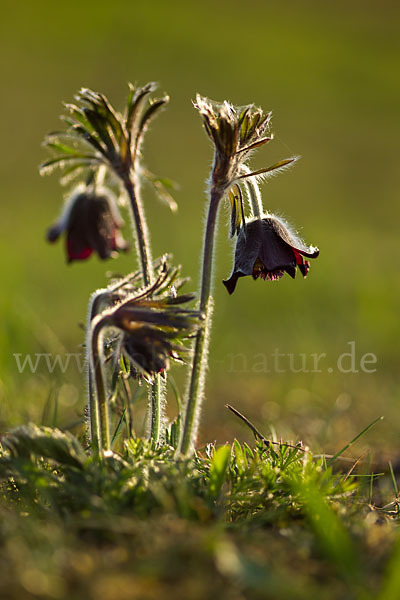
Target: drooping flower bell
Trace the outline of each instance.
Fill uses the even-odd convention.
[[[158,300],[143,298],[137,301],[133,300],[124,303],[114,313],[114,321],[116,326],[124,332],[120,344],[120,349],[132,364],[137,375],[151,382],[156,374],[169,369],[171,359],[180,362],[185,362],[184,355],[190,351],[182,344],[183,340],[194,335],[201,323],[202,315],[197,311],[178,308],[179,305],[194,299],[192,293],[171,298],[165,297]]]
[[[142,325],[136,329],[134,328],[128,333],[124,334],[121,345],[121,348],[124,354],[132,363],[137,372],[143,375],[146,380],[152,381],[153,375],[168,370],[170,365],[170,359],[181,360],[178,351],[182,351],[182,347],[172,343],[169,338],[169,334],[159,329]]]
[[[99,332],[104,326],[119,330],[115,356],[119,357],[121,353],[127,358],[131,365],[130,372],[134,377],[152,382],[156,374],[168,370],[171,360],[183,362],[190,351],[184,344],[187,339],[193,337],[204,320],[204,316],[198,311],[184,308],[181,306],[194,300],[195,294],[181,294],[177,293],[187,279],[179,277],[180,267],[169,267],[167,263],[169,257],[165,256],[154,263],[159,272],[156,281],[145,289],[135,287],[136,273],[122,280],[121,284],[113,283],[109,288],[108,294],[104,289],[95,299],[98,306],[100,296],[103,304],[109,306],[92,318],[92,330]]]
[[[128,249],[128,245],[123,238],[120,229],[123,223],[120,216],[114,199],[105,192],[98,193],[86,190],[77,192],[70,196],[66,202],[62,213],[59,219],[47,232],[47,241],[54,242],[66,231],[66,243],[67,259],[69,263],[75,260],[84,260],[90,257],[95,251],[102,260],[112,257],[119,251],[124,251]]]
[[[295,278],[297,266],[305,278],[310,267],[310,262],[302,257],[315,258],[320,254],[318,248],[311,246],[306,246],[300,238],[294,234],[283,220],[272,215],[249,221],[240,230],[236,244],[234,266],[230,279],[223,281],[230,295],[234,292],[238,279],[250,275],[255,279],[260,277],[265,280],[279,280],[286,272],[293,278]]]

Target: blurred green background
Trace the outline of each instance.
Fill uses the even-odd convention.
[[[88,296],[97,287],[104,286],[106,270],[128,273],[135,265],[133,254],[104,264],[94,259],[67,267],[62,244],[52,247],[44,241],[45,228],[57,217],[63,196],[56,175],[41,180],[37,168],[47,155],[40,145],[45,133],[58,128],[63,101],[70,101],[82,85],[104,92],[117,107],[123,108],[128,82],[160,81],[160,91],[171,94],[170,105],[154,124],[145,142],[144,162],[153,172],[176,180],[181,186],[175,196],[180,210],[174,216],[145,188],[144,196],[155,256],[169,250],[192,278],[192,290],[197,284],[205,207],[205,187],[213,152],[191,102],[197,91],[216,100],[228,99],[236,105],[253,102],[274,113],[272,125],[276,140],[258,152],[252,164],[257,168],[298,153],[303,158],[293,169],[262,186],[265,207],[289,218],[308,242],[319,246],[322,254],[312,264],[308,280],[285,278],[276,284],[242,279],[230,298],[220,281],[231,273],[233,248],[228,239],[228,210],[221,210],[215,281],[215,327],[212,337],[209,374],[199,442],[249,437],[247,432],[223,406],[227,401],[243,411],[268,435],[272,425],[278,437],[301,439],[315,449],[334,450],[380,414],[387,418],[368,435],[370,445],[396,456],[399,438],[398,403],[400,266],[397,258],[400,209],[398,201],[399,65],[399,5],[394,2],[245,2],[141,2],[116,0],[59,3],[39,0],[4,4],[0,24],[0,52],[3,57],[1,107],[2,134],[0,247],[1,259],[1,430],[30,419],[40,422],[49,395],[59,393],[59,414],[45,417],[61,426],[69,426],[81,417],[86,389],[76,368],[48,375],[43,367],[35,374],[19,374],[13,353],[79,353]],[[301,353],[306,355],[309,370],[313,353],[326,353],[320,373],[290,372],[287,355],[282,361],[284,373],[273,370],[272,355],[276,351],[294,355],[294,367],[301,368]],[[353,340],[359,373],[341,373],[336,366],[337,357],[348,350]],[[360,359],[366,352],[377,355],[376,372],[360,372]],[[270,372],[260,372],[260,353],[268,359]],[[184,388],[185,376],[183,368],[176,370],[176,380]],[[231,368],[231,355],[243,355],[239,367]],[[145,398],[139,401],[139,413],[144,411]]]

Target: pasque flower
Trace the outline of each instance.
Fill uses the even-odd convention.
[[[209,204],[204,239],[200,297],[200,309],[205,315],[205,326],[198,331],[194,348],[193,365],[186,401],[183,433],[179,450],[185,455],[193,450],[196,438],[207,367],[207,358],[213,301],[212,296],[213,263],[214,245],[217,226],[217,216],[220,205],[225,198],[229,199],[231,211],[230,236],[245,234],[245,224],[244,195],[249,200],[252,217],[260,218],[263,211],[260,196],[257,192],[257,181],[278,173],[292,164],[297,157],[286,158],[271,166],[254,171],[246,164],[254,150],[270,142],[272,138],[269,129],[271,114],[252,104],[241,107],[235,107],[228,102],[217,103],[197,94],[195,106],[202,117],[205,131],[214,144],[214,157],[209,182]],[[235,272],[228,288],[232,293],[239,275]],[[246,266],[246,272],[253,273],[254,263]],[[245,241],[241,237],[240,246]]]
[[[168,369],[171,359],[181,361],[188,350],[184,345],[184,340],[196,334],[204,318],[203,314],[195,310],[185,309],[180,306],[194,300],[194,294],[177,294],[185,280],[179,277],[179,268],[168,267],[166,255],[159,263],[158,275],[155,282],[144,288],[135,287],[135,283],[139,278],[134,274],[110,286],[108,290],[103,290],[93,298],[91,315],[93,311],[93,302],[106,304],[106,308],[91,318],[87,346],[90,351],[89,358],[91,367],[93,391],[90,410],[91,430],[97,432],[103,448],[110,448],[110,430],[108,412],[108,394],[106,380],[104,348],[107,346],[115,349],[114,375],[119,372],[118,364],[121,354],[124,354],[130,364],[130,373],[139,379],[144,379],[151,383],[160,379],[159,373]],[[155,410],[151,416],[151,428],[155,426],[154,420],[157,420],[157,440],[161,423],[161,413]],[[114,335],[109,343],[105,343],[104,335],[107,329]]]
[[[119,250],[128,248],[120,232],[121,222],[116,207],[116,203],[106,195],[88,193],[103,188],[113,190],[122,201],[124,195],[128,198],[136,249],[141,269],[140,279],[145,288],[155,282],[151,248],[140,191],[140,182],[145,179],[152,183],[157,194],[172,210],[176,210],[176,204],[168,191],[175,186],[172,182],[154,175],[143,167],[141,150],[145,133],[154,116],[168,103],[168,97],[152,98],[157,85],[150,83],[142,87],[129,85],[129,92],[124,112],[117,111],[103,94],[84,88],[75,97],[75,102],[65,105],[66,113],[62,117],[67,129],[50,133],[45,139],[44,144],[54,155],[41,166],[41,174],[49,173],[59,167],[62,172],[61,184],[79,181],[86,187],[85,192],[68,201],[60,219],[48,232],[48,241],[54,241],[66,231],[67,261],[84,260],[96,251],[101,258],[107,258]],[[95,448],[109,448],[110,442],[104,381],[100,366],[89,363],[89,407],[91,431],[91,439]],[[151,438],[158,443],[160,434],[164,383],[156,376],[151,391]],[[90,328],[102,304],[119,300],[115,289],[102,291],[91,299],[89,318]],[[98,348],[90,347],[92,355],[102,358]],[[100,321],[98,325],[99,333],[102,327]],[[88,338],[93,333],[88,330]]]
[[[177,292],[186,280],[179,277],[180,267],[169,267],[167,263],[168,256],[164,256],[154,264],[158,266],[158,276],[155,282],[146,288],[136,288],[132,283],[136,274],[122,280],[121,285],[113,284],[108,293],[103,291],[102,296],[109,296],[103,302],[109,306],[92,321],[98,329],[109,327],[119,330],[117,356],[122,352],[130,362],[135,376],[152,381],[157,373],[168,370],[171,359],[182,362],[188,350],[182,342],[196,333],[202,322],[203,316],[199,311],[182,308],[182,305],[194,300],[194,294],[178,294]]]
[[[178,351],[182,351],[182,347],[172,343],[169,338],[175,336],[156,328],[142,325],[124,334],[121,345],[121,349],[125,355],[131,362],[136,371],[146,379],[151,381],[156,373],[160,373],[169,369],[170,363],[170,359],[181,360]]]
[[[198,311],[182,309],[178,306],[192,300],[194,296],[189,294],[172,297],[162,297],[158,299],[143,297],[126,301],[114,311],[113,319],[114,323],[123,333],[120,343],[120,349],[132,364],[137,376],[142,377],[148,381],[153,381],[154,375],[169,369],[171,359],[184,362],[183,356],[189,351],[182,343],[184,339],[189,337],[195,333],[201,323],[202,315]]]
[[[119,251],[128,249],[128,245],[123,238],[120,230],[122,223],[116,204],[112,197],[106,193],[99,193],[84,191],[73,194],[67,201],[59,219],[47,232],[47,240],[54,243],[64,231],[66,235],[66,241],[67,261],[84,260],[90,257],[95,251],[101,259],[109,258]]]
[[[283,220],[272,215],[248,221],[240,230],[237,240],[233,272],[228,280],[223,281],[230,295],[232,294],[240,277],[251,275],[255,279],[260,277],[265,280],[278,280],[287,272],[294,279],[297,266],[305,278],[310,267],[310,262],[302,257],[315,258],[319,255],[319,250],[312,246],[306,246],[303,241],[294,234]]]

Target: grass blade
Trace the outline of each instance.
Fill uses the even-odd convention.
[[[379,416],[366,427],[354,438],[340,450],[330,458],[327,462],[327,468],[350,447],[360,438],[366,433],[379,421],[383,420],[384,416]]]

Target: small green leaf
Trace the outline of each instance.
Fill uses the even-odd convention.
[[[165,204],[167,205],[171,212],[175,212],[178,210],[178,206],[176,202],[169,192],[165,189],[161,182],[157,180],[154,180],[151,182],[159,199]]]
[[[108,124],[119,145],[124,137],[124,132],[120,120],[120,116],[113,108],[111,104],[103,94],[95,92],[87,88],[82,88],[78,96],[79,101],[91,107],[93,111],[103,118]]]
[[[231,453],[231,447],[227,445],[221,447],[217,450],[214,453],[211,461],[209,479],[209,496],[213,499],[217,499],[220,493],[221,489],[226,477],[227,470],[229,465]]]
[[[151,82],[141,88],[137,88],[131,97],[129,103],[127,107],[126,118],[126,131],[131,132],[135,125],[135,122],[145,101],[147,96],[155,91],[156,87],[157,87],[155,83]]]
[[[235,455],[236,460],[236,464],[239,474],[243,474],[248,468],[248,464],[246,456],[239,442],[235,439],[233,443],[233,447]]]
[[[113,156],[115,155],[116,149],[114,142],[112,139],[108,130],[108,124],[106,119],[101,115],[97,112],[91,109],[84,109],[84,113],[90,123],[99,137],[101,139],[108,149],[109,153]]]
[[[119,114],[115,112],[112,106],[107,99],[103,94],[99,94],[99,98],[100,98],[103,109],[103,114],[107,119],[119,144],[120,144],[125,136],[123,128],[121,124]]]
[[[85,115],[84,109],[77,106],[73,104],[66,103],[65,107],[76,122],[83,126],[88,132],[92,133],[95,131],[93,127]],[[60,117],[66,122],[70,125],[72,123],[70,119],[65,116]]]
[[[176,191],[180,189],[180,187],[178,183],[168,178],[164,177],[153,176],[164,186],[162,187],[164,187],[168,189],[174,190]]]
[[[82,167],[87,166],[101,162],[99,158],[93,155],[65,155],[53,158],[45,162],[40,166],[39,170],[41,175],[43,175],[51,172],[57,167],[63,169],[66,164],[75,164],[76,167]]]
[[[130,366],[128,362],[122,353],[121,353],[119,362],[121,371],[124,375],[128,375],[130,371]]]
[[[149,106],[143,114],[140,120],[138,127],[138,137],[141,136],[150,121],[160,109],[166,105],[169,101],[169,96],[164,96],[166,97],[156,100],[150,101]]]
[[[102,144],[95,136],[88,132],[89,131],[80,125],[73,125],[73,131],[77,133],[81,138],[85,142],[86,142],[92,146],[102,154],[105,155],[107,154],[107,150]]]
[[[284,169],[297,160],[298,160],[298,157],[293,157],[291,158],[282,160],[275,164],[269,167],[261,169],[239,176],[238,179],[244,179],[255,176],[262,175],[266,175],[275,171],[279,171]]]
[[[242,148],[238,150],[238,153],[243,152],[247,152],[257,148],[267,143],[273,139],[272,135],[269,137],[265,137]]]
[[[185,303],[192,301],[196,298],[196,294],[194,293],[186,293],[188,294],[183,294],[175,297],[173,296],[166,299],[166,304],[169,305],[173,305]]]
[[[60,142],[45,142],[46,147],[61,153],[78,156],[82,156],[81,152],[79,149],[68,146],[67,145]]]
[[[252,459],[254,459],[254,454],[252,450],[245,441],[243,444],[243,448],[245,452],[246,456],[247,455]]]
[[[247,135],[248,128],[249,122],[249,114],[250,108],[248,105],[242,112],[240,115],[238,122],[238,126],[241,134],[241,139],[245,139]]]
[[[129,91],[127,99],[127,104],[126,102],[127,109],[131,106],[135,92],[136,92],[136,87],[130,82],[128,83],[129,89]]]
[[[90,170],[90,165],[82,165],[81,163],[77,163],[67,168],[63,169],[62,175],[60,178],[60,182],[62,186],[67,185],[76,178],[81,177],[83,171],[87,169]]]
[[[167,189],[178,189],[179,186],[174,182],[166,178],[158,177],[146,169],[144,169],[142,173],[145,178],[152,184],[157,195],[159,199],[169,207],[172,212],[177,212],[178,206],[176,202]]]

